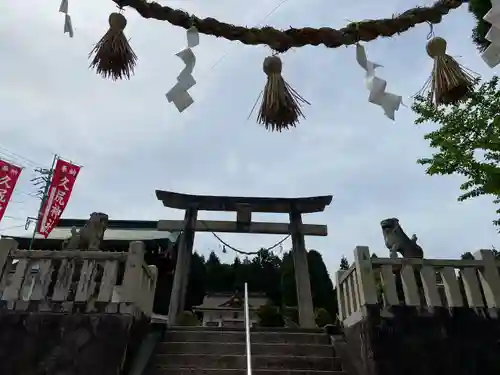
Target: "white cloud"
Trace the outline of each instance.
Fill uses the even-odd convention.
[[[307,245],[321,251],[332,274],[343,254],[351,257],[355,245],[367,245],[379,254],[386,254],[379,226],[380,219],[397,215],[408,233],[417,233],[426,253],[438,257],[458,257],[461,252],[493,245],[498,237],[490,222],[495,218],[494,207],[488,198],[457,204],[459,177],[428,177],[415,160],[432,152],[422,137],[431,126],[415,126],[410,108],[401,108],[394,123],[384,117],[381,109],[368,103],[363,71],[355,62],[354,47],[333,49],[306,47],[293,50],[283,56],[285,79],[313,105],[304,109],[307,118],[297,128],[278,135],[266,131],[247,116],[266,80],[261,63],[270,50],[203,35],[197,48],[196,87],[191,91],[197,103],[181,115],[163,98],[183,66],[174,54],[185,46],[185,31],[162,22],[142,19],[130,9],[125,12],[129,22],[125,31],[140,59],[132,81],[112,82],[103,80],[88,69],[87,53],[107,29],[107,17],[115,8],[111,0],[69,1],[76,36],[71,40],[62,33],[63,19],[54,2],[51,7],[34,0],[0,2],[0,153],[8,149],[47,167],[54,152],[84,165],[65,217],[87,217],[91,211],[107,212],[112,219],[150,219],[181,218],[183,213],[165,209],[154,197],[155,188],[197,194],[267,196],[307,196],[334,194],[333,202],[324,213],[306,216],[305,221],[329,224],[329,237],[306,239]],[[231,0],[203,1],[191,0],[171,3],[204,17],[216,17],[235,24],[272,24],[278,27],[299,26],[330,26],[340,28],[350,20],[385,17],[414,6],[412,1],[310,1],[289,0],[266,20],[262,19],[280,2],[260,0],[249,2]],[[393,38],[376,40],[365,45],[369,58],[384,65],[378,73],[389,81],[389,90],[408,98],[419,90],[431,72],[432,63],[424,51],[428,27],[423,25]],[[492,74],[478,56],[469,36],[473,21],[464,7],[446,17],[434,31],[448,39],[450,55],[461,56],[463,64],[489,78]],[[35,214],[38,202],[24,193],[32,191],[29,180],[31,173],[26,169],[6,215],[19,218]],[[278,242],[278,236],[220,235],[225,241],[248,252]],[[199,234],[195,246],[204,253],[217,248],[217,241],[209,234]],[[21,220],[3,219],[1,228],[24,224]],[[223,217],[214,213],[202,217]],[[287,216],[273,216],[274,221]],[[21,228],[7,232],[18,233]],[[234,254],[224,256],[228,261]]]

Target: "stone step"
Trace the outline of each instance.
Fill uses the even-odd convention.
[[[247,365],[245,355],[216,355],[194,354],[160,354],[154,356],[153,363],[155,367],[175,369],[176,368],[194,368],[245,369]],[[278,370],[282,369],[297,370],[341,371],[342,367],[339,359],[332,357],[285,356],[256,355],[252,357],[252,369],[267,369]]]
[[[264,332],[287,333],[323,333],[326,331],[322,328],[304,328],[296,327],[298,328],[288,327],[251,327],[250,329],[252,333],[255,332]],[[178,331],[215,331],[222,332],[226,331],[233,332],[245,332],[245,328],[233,327],[218,327],[196,326],[174,326],[170,329]]]
[[[154,375],[247,375],[247,369],[208,369],[178,368],[174,369],[168,368],[156,368],[149,374]],[[350,375],[342,371],[324,371],[302,370],[271,370],[267,369],[265,370],[261,369],[259,370],[252,370],[252,375]]]
[[[159,344],[156,349],[156,354],[195,354],[220,355],[245,355],[246,345],[244,342],[236,343],[211,343],[208,346],[206,342],[164,342]],[[335,354],[334,348],[329,345],[308,344],[264,343],[252,343],[251,350],[252,355],[268,355],[293,356],[333,357]]]
[[[241,331],[219,331],[197,330],[168,330],[165,334],[164,342],[189,342],[232,343],[245,343],[245,333]],[[281,332],[251,332],[251,343],[276,343],[329,345],[329,336],[324,333]]]

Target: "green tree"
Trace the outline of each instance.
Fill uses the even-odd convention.
[[[281,285],[282,303],[284,306],[293,307],[297,307],[297,301],[296,288],[294,268],[293,259],[291,252],[285,252],[283,255],[281,269],[280,267],[281,281]]]
[[[500,203],[500,105],[499,77],[493,77],[490,81],[481,84],[477,80],[474,90],[465,102],[452,105],[435,107],[428,99],[418,96],[412,106],[413,111],[417,114],[416,125],[431,121],[441,126],[437,129],[425,135],[425,139],[430,141],[430,146],[437,150],[431,157],[419,159],[418,163],[427,167],[426,173],[430,175],[450,175],[455,174],[462,175],[466,180],[459,188],[464,192],[458,198],[459,202],[475,197],[486,195],[493,196],[495,205]],[[494,225],[500,225],[500,220],[495,220]],[[500,208],[496,212],[500,215]]]
[[[234,292],[243,289],[243,284],[248,281],[250,292],[264,292],[271,301],[262,314],[266,315],[263,319],[272,321],[263,324],[283,325],[282,315],[287,314],[292,321],[297,321],[297,302],[295,278],[293,259],[290,252],[284,254],[283,259],[266,249],[260,249],[253,259],[244,258],[240,260],[237,256],[231,264],[222,264],[215,252],[211,252],[207,259],[195,252],[193,253],[186,300],[185,309],[189,310],[194,306],[202,304],[203,299],[207,292]],[[310,250],[307,255],[314,308],[322,313],[321,322],[328,320],[323,315],[333,317],[337,315],[337,304],[336,293],[321,255],[318,251]],[[155,312],[168,313],[168,298],[162,293],[155,298]],[[163,288],[170,293],[174,273],[161,270],[159,277],[164,274],[169,277],[168,287]],[[158,295],[162,288],[157,287]],[[327,315],[323,314],[322,309],[326,311]],[[291,308],[283,309],[284,305]]]
[[[248,281],[246,273],[244,272],[244,268],[242,267],[241,260],[236,256],[231,266],[234,274],[234,284],[235,290],[242,291],[243,291],[244,287],[244,283]]]
[[[230,264],[222,264],[220,260],[216,254],[212,251],[209,256],[205,264],[207,277],[206,292],[221,292],[234,291],[235,285],[235,279],[233,269]]]
[[[281,315],[278,307],[270,304],[262,305],[257,311],[258,321],[259,326],[264,327],[283,327],[284,323],[282,315]]]
[[[466,252],[462,254],[461,257],[462,260],[473,260],[475,259],[471,252]]]
[[[199,254],[195,251],[192,255],[191,262],[191,267],[190,271],[186,297],[185,304],[185,310],[190,310],[194,306],[202,304],[204,297],[206,293],[206,287],[205,289],[207,278],[205,262],[204,257]]]
[[[326,266],[320,253],[314,250],[310,250],[307,255],[310,281],[314,308],[318,309],[322,308],[326,309],[331,316],[336,316],[338,311],[336,294]],[[291,252],[284,253],[281,269],[281,283],[282,305],[289,307],[297,307],[296,285],[293,260]]]
[[[190,311],[184,311],[179,314],[178,319],[178,325],[181,326],[198,326],[200,325],[200,321],[199,321],[197,316]]]
[[[276,306],[281,306],[280,268],[282,263],[280,258],[271,251],[266,249],[260,249],[257,254],[252,260],[251,265],[249,266],[252,271],[251,275],[251,281],[249,284],[249,288],[254,291],[266,292],[267,295]]]
[[[315,321],[317,326],[319,327],[323,327],[328,324],[332,324],[333,320],[330,314],[327,310],[323,308],[320,308],[315,310]]]
[[[461,255],[461,259],[464,260],[473,260],[475,259],[471,252],[466,252]],[[491,249],[496,259],[500,260],[500,251],[499,251],[494,248]]]
[[[336,291],[334,289],[333,284],[328,271],[321,254],[315,250],[310,250],[307,254],[312,295],[313,299],[313,304],[316,309],[324,309],[328,312],[330,316],[336,316],[338,311]]]
[[[342,256],[339,267],[340,270],[348,270],[349,268],[349,263],[346,257],[344,256]]]

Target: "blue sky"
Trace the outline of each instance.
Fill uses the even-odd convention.
[[[324,213],[306,216],[304,222],[328,224],[329,237],[306,238],[307,247],[320,250],[331,273],[335,271],[343,254],[351,258],[355,245],[367,245],[380,255],[387,254],[379,225],[381,219],[397,216],[408,234],[416,233],[427,257],[458,257],[461,253],[497,244],[497,233],[492,224],[495,208],[488,197],[458,204],[460,177],[429,177],[415,161],[432,153],[422,136],[434,128],[432,124],[415,126],[410,108],[401,107],[394,122],[385,117],[381,108],[368,103],[363,71],[356,63],[354,46],[343,48],[303,47],[282,55],[284,78],[313,105],[305,108],[306,119],[296,128],[284,133],[270,133],[247,117],[265,81],[261,62],[270,52],[268,48],[247,46],[203,35],[197,48],[196,85],[191,91],[196,103],[182,114],[164,98],[183,66],[175,54],[185,46],[185,31],[162,22],[142,19],[132,9],[125,12],[129,22],[126,32],[139,58],[136,74],[130,81],[116,82],[104,80],[88,69],[88,52],[107,29],[107,15],[115,9],[111,0],[68,0],[76,36],[72,40],[62,33],[64,16],[58,12],[59,1],[41,4],[38,0],[0,1],[0,156],[8,155],[26,167],[6,215],[0,224],[3,234],[22,234],[25,216],[36,214],[38,201],[26,193],[32,192],[30,169],[38,165],[49,166],[54,152],[83,166],[64,217],[87,218],[92,211],[106,212],[112,219],[181,219],[182,212],[166,209],[155,197],[155,188],[195,194],[292,197],[333,194],[334,200]],[[276,27],[329,26],[339,28],[350,21],[390,16],[418,4],[413,1],[288,0],[266,19],[281,0],[229,0],[172,0],[167,3],[204,17],[212,16],[234,24],[255,25],[271,24]],[[409,106],[409,97],[420,89],[430,74],[432,62],[424,50],[429,27],[424,24],[393,38],[376,40],[365,45],[369,59],[384,65],[377,73],[388,81],[388,91],[402,95]],[[447,16],[434,32],[448,40],[449,53],[488,80],[493,73],[481,60],[470,39],[473,21],[465,6]],[[246,251],[273,245],[280,236],[220,234],[227,243]],[[221,254],[217,240],[209,233],[197,235],[195,248],[204,254],[215,249],[224,260],[231,260],[235,253]],[[254,215],[255,219],[275,221],[288,220],[285,215]],[[200,218],[231,219],[233,215],[202,213]]]

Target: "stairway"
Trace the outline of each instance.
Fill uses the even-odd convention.
[[[157,345],[148,373],[150,375],[195,375],[199,374],[210,375],[246,375],[245,332],[241,330],[210,329],[198,327],[168,329],[162,342]],[[347,375],[342,369],[341,364],[329,342],[329,338],[325,333],[318,331],[280,330],[282,331],[252,331],[251,335],[252,347],[252,375]]]

